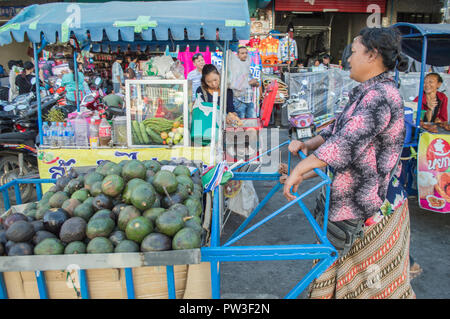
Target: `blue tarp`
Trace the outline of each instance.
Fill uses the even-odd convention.
[[[426,64],[434,66],[446,66],[450,65],[450,24],[420,24],[398,23],[393,26],[398,28],[403,37],[402,40],[402,50],[407,55],[418,61],[422,61],[422,49],[424,38],[425,36],[427,39],[427,55]]]
[[[31,42],[41,43],[41,32],[48,43],[55,43],[57,39],[61,42],[67,42],[72,32],[80,42],[87,40],[89,32],[91,42],[111,41],[115,42],[120,41],[131,42],[135,41],[200,40],[202,31],[204,40],[217,41],[216,33],[218,29],[219,40],[237,40],[250,38],[250,21],[247,0],[181,0],[177,1],[131,2],[116,1],[104,3],[53,3],[28,6],[6,24],[0,28],[0,45],[12,43],[12,37],[19,42],[23,42],[26,33]]]

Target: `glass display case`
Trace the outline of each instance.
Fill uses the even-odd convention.
[[[147,147],[165,147],[190,146],[189,118],[190,110],[192,107],[192,88],[191,81],[183,80],[125,80],[126,102],[127,134],[128,146],[132,148]]]

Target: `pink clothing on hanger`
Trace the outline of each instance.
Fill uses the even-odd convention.
[[[186,79],[189,72],[190,72],[196,68],[192,62],[192,58],[196,53],[200,53],[202,54],[205,61],[205,64],[211,64],[211,53],[208,46],[206,47],[206,51],[204,52],[200,52],[198,45],[195,52],[191,52],[189,46],[186,46],[186,51],[182,52],[179,52],[178,56],[178,60],[179,60],[183,63],[184,69],[184,75]]]

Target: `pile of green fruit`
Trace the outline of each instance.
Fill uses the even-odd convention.
[[[198,170],[193,175],[186,165],[177,165],[173,171],[161,170],[162,164],[171,164],[166,161],[145,160],[147,161],[125,160],[119,163],[107,161],[83,174],[79,174],[73,169],[57,180],[56,184],[45,194],[39,202],[28,204],[23,213],[14,213],[5,218],[0,225],[0,254],[9,256],[102,253],[145,252],[199,248],[204,230],[202,226],[203,209],[201,176]]]

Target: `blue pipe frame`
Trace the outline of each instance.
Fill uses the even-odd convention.
[[[202,261],[210,262],[212,294],[212,298],[219,299],[221,287],[220,282],[220,262],[275,260],[308,260],[319,259],[318,263],[293,287],[285,297],[287,299],[294,299],[316,278],[335,262],[338,257],[338,253],[328,240],[326,236],[331,179],[319,169],[314,169],[322,181],[301,195],[295,192],[296,198],[254,225],[244,230],[252,220],[261,210],[274,194],[282,188],[282,184],[278,181],[281,175],[277,173],[234,172],[233,180],[270,180],[278,182],[254,210],[232,235],[224,245],[220,245],[220,194],[219,186],[214,189],[211,234],[211,242],[210,247],[201,247]],[[303,211],[319,240],[320,244],[298,245],[245,246],[231,246],[248,234],[295,204]],[[302,200],[302,199],[321,187],[326,187],[326,198],[323,229],[320,227]],[[288,154],[288,172],[290,172],[291,154]],[[273,150],[289,143],[288,141],[269,151]],[[307,158],[303,153],[299,152],[301,159]],[[234,170],[247,164],[252,161],[248,161],[242,165],[238,166]]]

